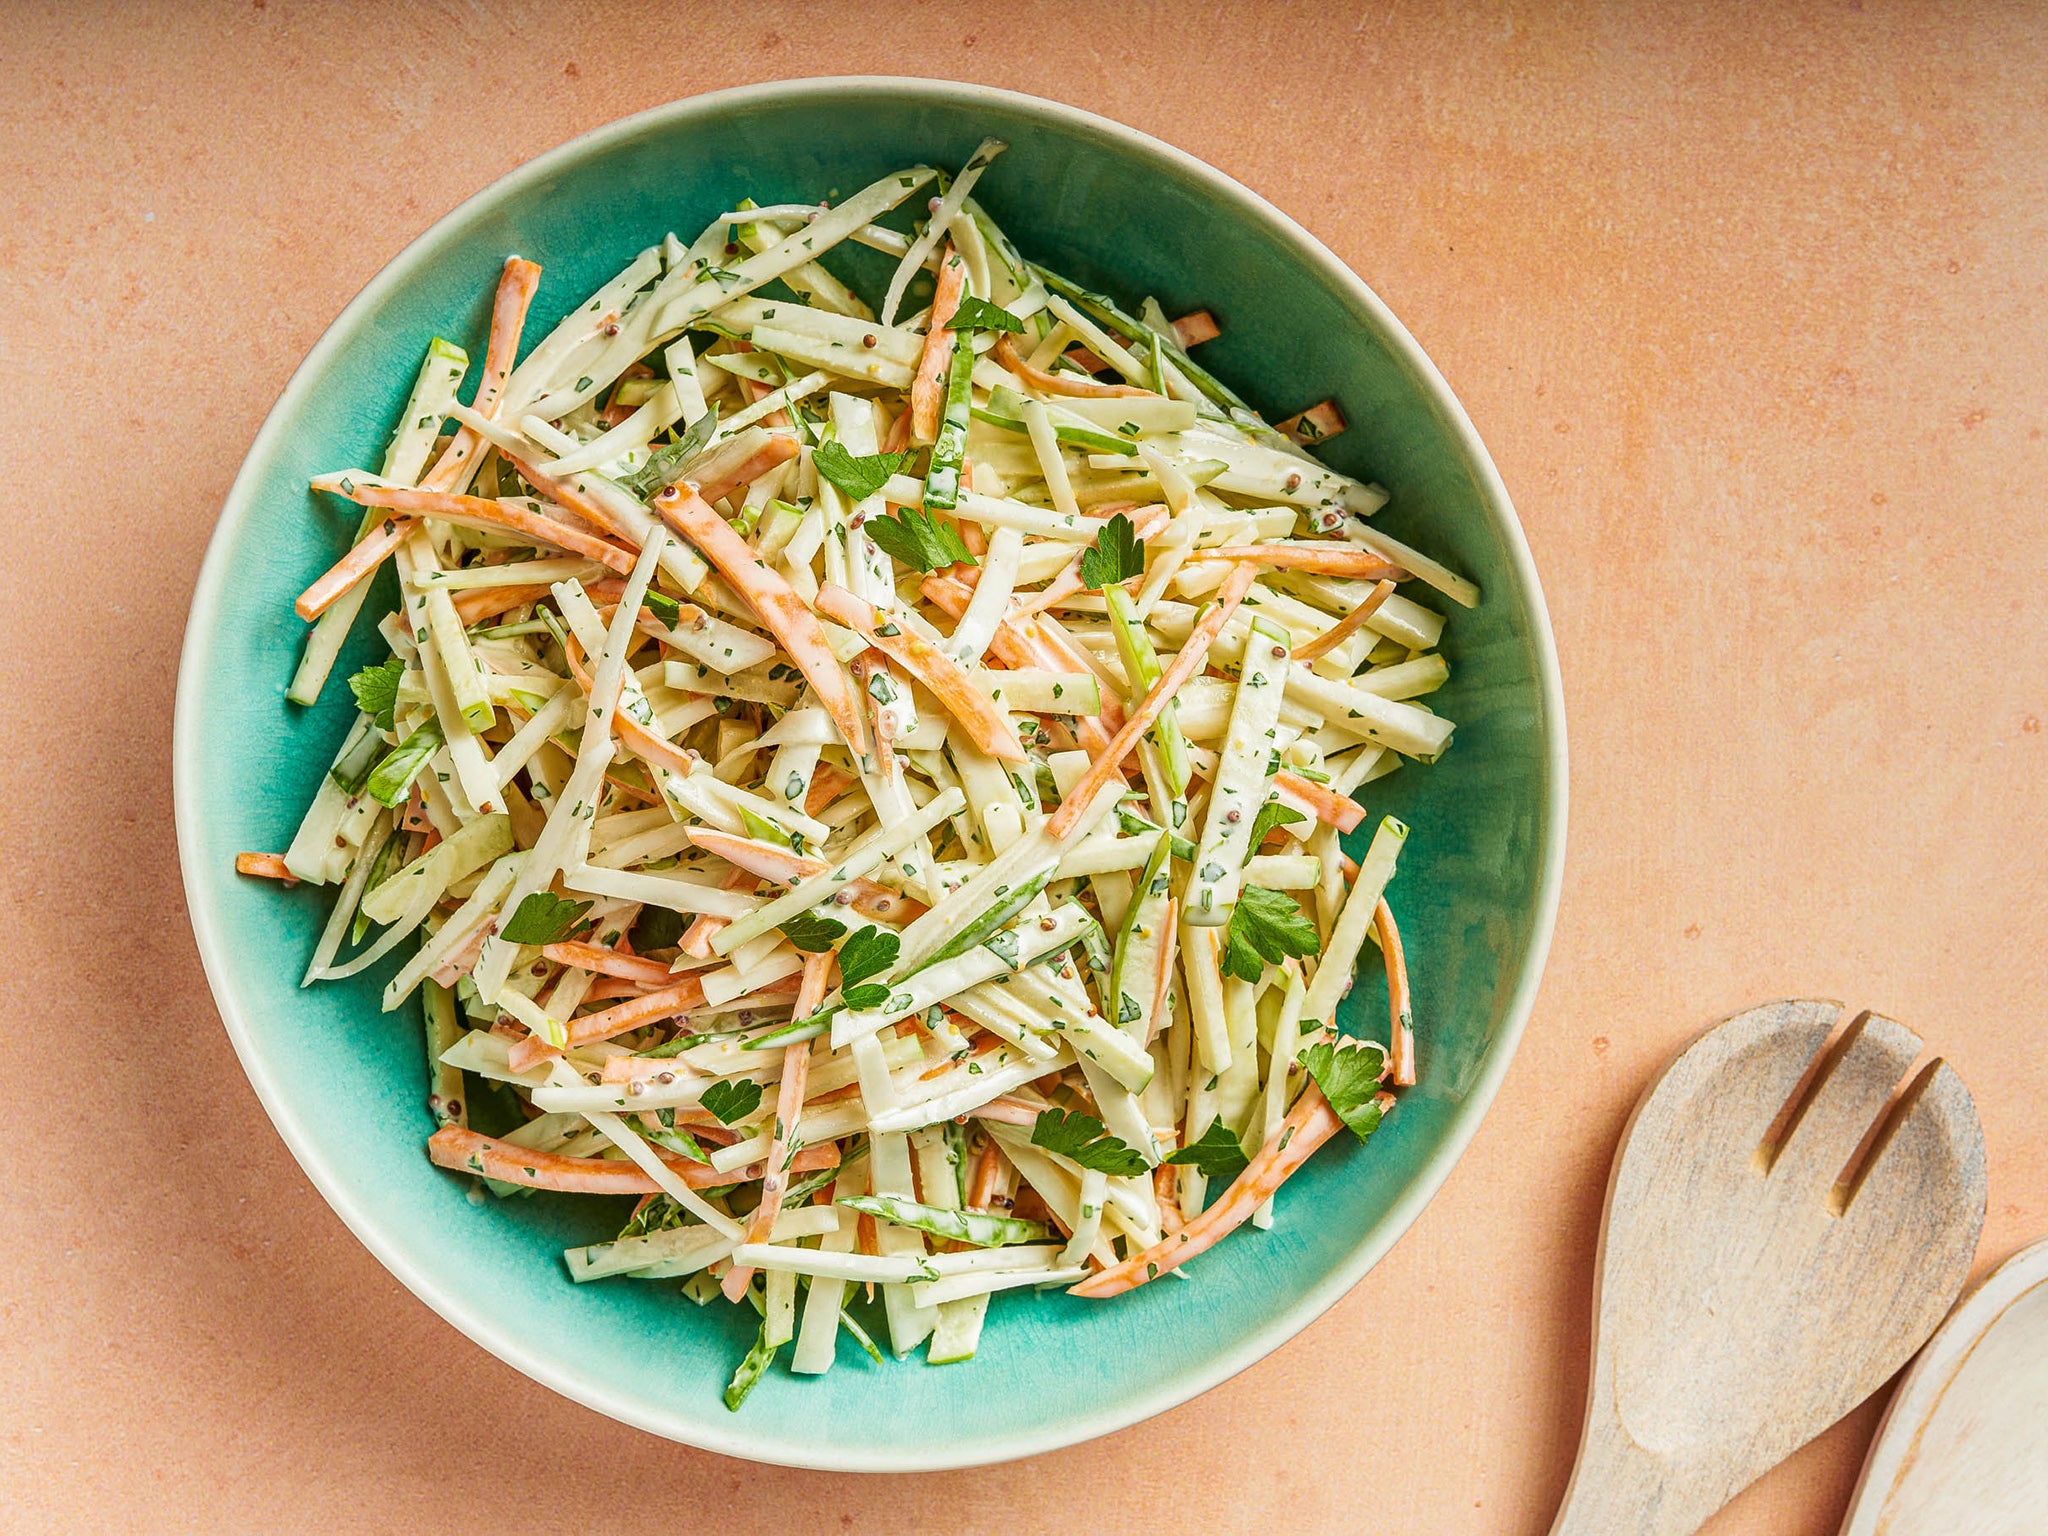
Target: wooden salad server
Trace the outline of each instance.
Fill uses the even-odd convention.
[[[2020,1251],[1998,1268],[1956,1308],[1905,1375],[1886,1412],[1856,1491],[1841,1536],[2037,1536],[2048,1527],[2048,1240]]]
[[[1953,1304],[1969,1270],[1986,1210],[1983,1136],[1967,1088],[1938,1057],[1916,1069],[1923,1042],[1899,1023],[1867,1012],[1844,1023],[1839,1003],[1795,1000],[1770,1003],[1723,1021],[1684,1050],[1635,1107],[1611,1175],[1597,1263],[1593,1360],[1579,1459],[1551,1536],[1686,1536],[1750,1482],[1860,1403],[1911,1359]]]

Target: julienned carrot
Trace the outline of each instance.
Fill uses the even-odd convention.
[[[295,600],[294,608],[299,617],[308,621],[315,619],[350,589],[373,574],[377,568],[408,537],[418,523],[412,518],[386,518],[382,523],[354,545]]]
[[[1412,1007],[1405,956],[1399,931],[1386,899],[1383,895],[1375,909],[1374,917],[1386,969],[1390,1014],[1389,1079],[1395,1087],[1412,1087],[1417,1080]]]
[[[453,602],[458,616],[466,627],[473,627],[488,619],[500,616],[517,608],[539,601],[548,595],[549,589],[546,585],[521,585],[507,587],[479,588],[453,594]]]
[[[1103,384],[1073,373],[1043,370],[1032,367],[1017,351],[1009,335],[1002,334],[992,349],[996,362],[1039,392],[1081,398],[1135,397],[1157,398],[1153,392],[1133,386]]]
[[[290,870],[282,855],[263,852],[243,852],[236,855],[235,868],[240,874],[282,881],[287,884],[297,884],[297,878]]]
[[[548,474],[529,458],[501,449],[527,483],[543,498],[570,511],[614,538],[632,542],[629,533],[602,504],[571,483]]]
[[[686,483],[665,488],[653,501],[654,510],[680,535],[690,540],[738,591],[799,667],[849,747],[858,754],[866,751],[861,709],[845,671],[833,653],[820,621],[783,577],[765,563],[747,542]]]
[[[1244,562],[1277,569],[1290,569],[1337,577],[1379,581],[1407,579],[1407,572],[1371,551],[1334,545],[1263,543],[1259,544],[1221,546],[1197,550],[1187,556],[1188,563],[1223,561]]]
[[[513,255],[504,263],[494,301],[492,323],[484,367],[479,377],[474,409],[482,416],[495,419],[506,381],[517,359],[524,322],[538,286],[541,268],[535,263]],[[460,428],[422,483],[423,489],[451,491],[466,485],[475,467],[480,437],[467,426]]]
[[[1291,770],[1283,770],[1274,777],[1275,787],[1309,804],[1314,810],[1318,820],[1343,832],[1352,831],[1362,820],[1366,812],[1357,802]]]
[[[1195,311],[1172,321],[1171,326],[1180,348],[1184,351],[1221,334],[1220,328],[1210,312],[1206,309]]]
[[[698,487],[698,495],[708,503],[723,500],[798,454],[799,450],[796,439],[791,436],[775,436],[729,472],[725,478],[715,481],[707,481]]]
[[[1062,570],[1039,592],[1014,599],[1008,617],[1014,622],[1045,610],[1082,590],[1081,565],[1085,549],[1076,554]],[[1095,509],[1092,514],[1105,520],[1119,513],[1132,517],[1135,537],[1141,543],[1150,539],[1167,526],[1173,514],[1163,504],[1155,503],[1145,507],[1134,503],[1116,503]]]
[[[970,1179],[965,1205],[970,1209],[988,1210],[1000,1169],[1000,1153],[992,1137],[983,1142]]]
[[[647,994],[650,989],[648,984],[612,976],[600,976],[589,987],[584,995],[583,1002],[594,1002],[639,997]]]
[[[583,1047],[705,1005],[701,976],[689,974],[672,986],[639,997],[603,1011],[582,1016],[568,1023],[570,1048]],[[538,1037],[532,1036],[511,1046],[509,1054],[511,1069],[520,1073],[560,1053]]]
[[[1020,763],[1028,760],[1009,715],[976,686],[959,665],[920,636],[892,622],[884,624],[873,605],[828,582],[820,591],[814,605],[818,611],[853,630],[916,677],[964,728],[980,750],[988,756]]]
[[[786,1046],[769,1146],[763,1163],[764,1173],[760,1201],[748,1227],[749,1243],[769,1242],[788,1182],[785,1164],[806,1101],[811,1046],[807,1040]],[[793,1016],[802,1019],[816,1012],[826,992],[834,956],[829,951],[806,954]],[[727,1299],[737,1301],[751,1281],[753,1270],[733,1266],[720,1286]]]
[[[476,1174],[498,1182],[557,1191],[613,1195],[660,1192],[657,1182],[632,1162],[538,1152],[451,1124],[436,1132],[427,1142],[431,1160],[443,1169]],[[691,1189],[700,1190],[760,1180],[766,1171],[763,1163],[724,1172],[656,1147],[656,1156]],[[836,1143],[826,1142],[798,1149],[788,1172],[806,1173],[837,1166],[841,1157]]]
[[[1145,1284],[1203,1252],[1244,1223],[1344,1123],[1314,1084],[1308,1086],[1277,1130],[1220,1198],[1180,1230],[1150,1248],[1071,1287],[1069,1293],[1094,1299],[1115,1296]]]
[[[1209,649],[1250,588],[1258,570],[1250,564],[1235,565],[1219,591],[1216,603],[1201,617],[1175,657],[1143,700],[1127,714],[1123,725],[1101,756],[1091,761],[1088,769],[1064,796],[1060,806],[1045,823],[1045,832],[1054,839],[1063,839],[1127,754],[1133,751],[1169,701],[1205,663]]]
[[[1307,664],[1334,650],[1367,624],[1394,592],[1395,582],[1390,578],[1382,578],[1368,595],[1354,608],[1322,635],[1293,649],[1290,657],[1294,662]]]
[[[838,797],[840,793],[859,782],[857,776],[841,770],[832,764],[821,761],[814,770],[805,795],[804,810],[806,815],[815,817]]]
[[[943,402],[945,383],[955,347],[963,339],[945,327],[957,312],[966,282],[966,262],[948,241],[939,268],[924,341],[910,387],[910,408],[914,441],[928,445],[935,440]]]
[[[493,532],[509,530],[600,562],[623,575],[632,571],[634,555],[607,541],[505,501],[452,493],[366,485],[344,476],[328,475],[314,481],[316,488],[338,492],[363,505],[421,514],[434,519]]]
[[[695,916],[679,942],[680,952],[696,959],[707,959],[712,955],[711,940],[728,925],[730,919],[707,913],[700,913]],[[759,882],[759,875],[744,867],[736,866],[721,883],[721,889],[733,892],[751,891]]]
[[[831,868],[829,860],[802,854],[717,829],[699,826],[690,828],[689,837],[699,847],[734,864],[750,886],[758,879],[770,879],[787,887]],[[853,911],[900,926],[924,914],[925,905],[862,876],[847,883],[844,889]]]
[[[661,962],[582,942],[566,941],[544,946],[542,952],[545,959],[558,964],[631,981],[662,985],[672,980],[669,967]]]
[[[1040,668],[1058,672],[1077,672],[1090,670],[1085,661],[1072,655],[1041,628],[1033,618],[1013,623],[1005,619],[997,625],[989,648],[1004,666],[1014,669]],[[1122,708],[1109,689],[1102,690],[1100,715],[1079,717],[1075,732],[1092,757],[1108,749],[1112,733],[1120,728],[1124,718]],[[964,614],[971,598],[967,586],[951,577],[937,574],[927,577],[920,587],[920,593],[956,622]]]
[[[670,742],[639,722],[626,710],[612,709],[614,732],[621,744],[645,762],[686,777],[693,772],[698,760],[695,754]],[[593,679],[584,663],[584,658],[574,636],[570,635],[564,651],[572,675],[587,695],[593,686]]]

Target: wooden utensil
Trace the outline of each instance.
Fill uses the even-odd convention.
[[[2048,1240],[2024,1249],[2001,1265],[1950,1315],[1902,1380],[1881,1423],[1841,1536],[2038,1536],[2048,1525]]]
[[[1987,1199],[1982,1135],[1967,1089],[1938,1057],[1911,1073],[1922,1042],[1901,1024],[1867,1012],[1842,1025],[1839,1003],[1781,1000],[1735,1016],[1706,1033],[1674,1061],[1634,1110],[1610,1180],[1599,1255],[1589,1402],[1577,1465],[1551,1536],[1686,1536],[1743,1487],[1867,1397],[1912,1356],[1948,1311],[1968,1273]]]

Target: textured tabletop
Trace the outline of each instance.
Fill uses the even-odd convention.
[[[7,5],[0,17],[0,527],[9,732],[0,739],[0,876],[10,941],[0,1217],[0,1529],[481,1531],[1033,1531],[1065,1512],[1105,1530],[1542,1534],[1568,1474],[1585,1382],[1592,1258],[1609,1158],[1629,1107],[1674,1047],[1724,1013],[1774,995],[1834,996],[1912,1023],[1974,1089],[1991,1151],[1981,1269],[2048,1229],[2044,562],[2048,481],[2048,26],[2038,8],[1857,3],[1824,6],[1014,5],[253,4]],[[464,1340],[378,1267],[300,1175],[242,1079],[210,999],[184,916],[170,808],[171,699],[186,604],[218,507],[245,448],[295,363],[358,287],[438,216],[506,170],[586,128],[678,96],[749,81],[842,72],[944,74],[1061,98],[1147,130],[1237,176],[1327,241],[1403,318],[1464,400],[1518,504],[1555,617],[1572,736],[1572,839],[1553,959],[1517,1062],[1471,1149],[1413,1230],[1347,1299],[1270,1359],[1193,1403],[1104,1441],[1003,1469],[883,1480],[761,1469],[646,1438],[544,1391]],[[1740,1498],[1710,1531],[1832,1536],[1876,1420],[1869,1404]]]

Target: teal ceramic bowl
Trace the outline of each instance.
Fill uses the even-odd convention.
[[[176,816],[191,919],[222,1017],[257,1094],[313,1183],[361,1240],[431,1308],[511,1365],[582,1404],[662,1436],[738,1457],[818,1468],[901,1471],[977,1464],[1042,1452],[1123,1427],[1182,1401],[1251,1364],[1328,1308],[1386,1251],[1440,1185],[1496,1092],[1529,1012],[1552,927],[1565,838],[1566,767],[1560,684],[1538,582],[1507,494],[1462,408],[1412,338],[1359,279],[1287,217],[1216,171],[1150,138],[1072,108],[981,88],[921,80],[841,79],[774,84],[695,98],[605,127],[524,166],[441,220],[372,281],[313,348],[265,422],[228,498],[195,594],[182,658],[175,735]],[[1393,492],[1381,522],[1479,581],[1483,606],[1455,613],[1444,642],[1454,679],[1432,702],[1459,723],[1452,751],[1435,767],[1409,767],[1369,789],[1370,811],[1396,813],[1414,828],[1393,894],[1412,956],[1422,1081],[1368,1145],[1332,1144],[1285,1190],[1273,1231],[1238,1233],[1178,1279],[1106,1303],[1019,1293],[998,1298],[977,1359],[968,1365],[876,1364],[849,1346],[821,1380],[773,1372],[735,1415],[719,1394],[754,1329],[735,1309],[689,1305],[670,1284],[571,1284],[558,1253],[616,1231],[620,1202],[546,1196],[472,1205],[467,1181],[431,1168],[418,1010],[378,1011],[384,971],[303,991],[296,985],[324,914],[324,894],[235,876],[234,853],[285,845],[353,712],[338,681],[310,711],[283,698],[302,640],[291,598],[346,545],[352,516],[309,496],[309,474],[376,461],[428,337],[443,332],[481,352],[493,282],[507,252],[538,259],[545,273],[529,337],[671,228],[688,236],[737,199],[817,200],[919,159],[956,167],[991,132],[1012,145],[977,192],[1027,253],[1131,303],[1155,293],[1171,314],[1208,306],[1225,326],[1201,360],[1271,417],[1334,396],[1352,423],[1326,457]],[[1350,1020],[1383,1030],[1384,986],[1369,967],[1347,1006]],[[363,624],[339,675],[374,658]]]

